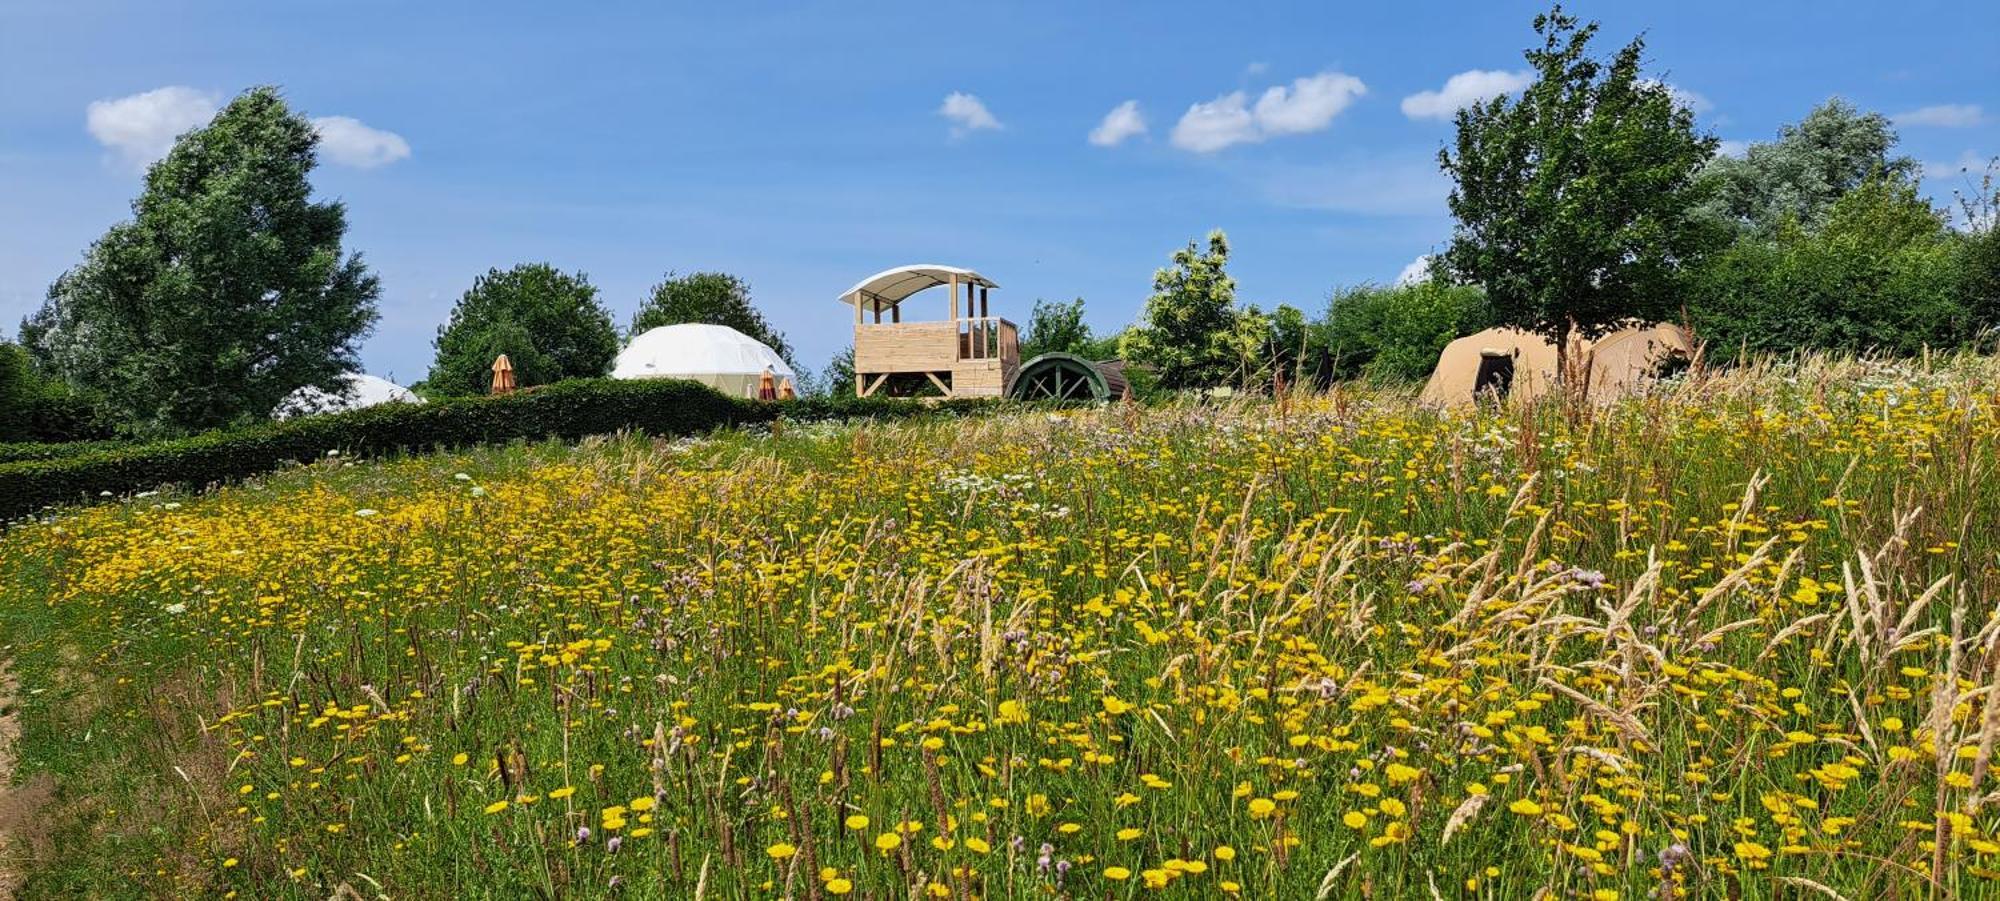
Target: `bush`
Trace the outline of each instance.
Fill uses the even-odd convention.
[[[900,418],[915,415],[966,413],[992,407],[994,401],[956,400],[931,405],[881,398],[811,398],[781,403],[762,403],[731,398],[688,380],[572,380],[506,396],[454,398],[423,405],[387,404],[348,412],[308,417],[146,444],[115,446],[72,455],[22,459],[0,464],[0,517],[16,517],[50,505],[86,500],[105,492],[122,493],[176,483],[196,487],[256,475],[291,462],[318,459],[335,450],[349,457],[454,448],[522,439],[567,439],[631,429],[662,437],[695,434],[729,426],[785,418],[795,420]]]
[[[1691,315],[1698,334],[1716,358],[1812,350],[1909,355],[1925,349],[1961,346],[1973,339],[1981,328],[1961,271],[1961,243],[1909,183],[1875,180],[1836,201],[1824,226],[1812,231],[1787,222],[1771,240],[1747,237],[1712,259],[1696,275]]]
[[[1368,285],[1336,290],[1329,302],[1322,342],[1331,360],[1331,373],[1337,380],[1363,376],[1387,380],[1422,380],[1431,373],[1444,347],[1452,340],[1491,327],[1495,318],[1479,288],[1429,281],[1410,285],[1391,287]]]

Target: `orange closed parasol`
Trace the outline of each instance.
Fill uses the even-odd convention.
[[[507,355],[503,353],[497,357],[492,366],[493,376],[490,393],[497,395],[512,393],[516,388],[516,380],[512,364]]]

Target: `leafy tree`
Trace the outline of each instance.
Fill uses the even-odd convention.
[[[1039,299],[1035,301],[1029,324],[1025,334],[1021,340],[1020,355],[1025,360],[1045,353],[1060,352],[1082,355],[1091,350],[1094,344],[1089,326],[1084,321],[1084,300],[1080,297],[1068,302],[1052,302]]]
[[[1425,378],[1432,371],[1444,347],[1452,340],[1491,327],[1494,319],[1480,288],[1430,280],[1391,287],[1368,285],[1337,289],[1332,293],[1322,325],[1322,342],[1331,358],[1330,369],[1334,378],[1346,379],[1364,376],[1375,379],[1412,381]]]
[[[343,255],[344,209],[338,202],[313,202],[308,176],[316,163],[317,133],[272,88],[256,88],[233,99],[209,124],[182,136],[165,158],[150,167],[130,221],[114,226],[90,248],[82,262],[55,281],[44,307],[23,326],[39,357],[67,382],[101,395],[108,410],[132,432],[155,433],[204,429],[265,417],[286,394],[304,385],[337,392],[342,375],[355,367],[358,343],[374,327],[379,286],[357,254]]]
[[[1505,95],[1458,111],[1456,146],[1439,152],[1440,166],[1456,180],[1448,202],[1458,224],[1441,263],[1457,281],[1482,285],[1499,322],[1545,335],[1565,352],[1572,332],[1594,337],[1634,318],[1656,318],[1672,309],[1681,270],[1715,243],[1712,230],[1699,227],[1688,214],[1702,194],[1694,176],[1715,151],[1715,139],[1695,134],[1692,113],[1674,100],[1666,86],[1641,76],[1643,40],[1636,38],[1607,61],[1587,53],[1598,24],[1581,25],[1558,6],[1533,20],[1543,45],[1525,54],[1537,77],[1517,101]]]
[[[1888,155],[1898,139],[1887,118],[1877,113],[1862,114],[1838,97],[1827,100],[1798,123],[1784,126],[1775,142],[1752,143],[1743,157],[1716,156],[1699,176],[1709,196],[1698,206],[1701,217],[1765,238],[1774,237],[1784,222],[1792,220],[1809,229],[1818,229],[1837,200],[1872,177],[1899,179],[1914,178],[1918,165],[1909,157]]]
[[[1772,240],[1740,240],[1705,266],[1696,287],[1704,302],[1692,311],[1695,328],[1721,360],[1743,353],[1780,353],[1807,349],[1912,354],[1926,347],[1955,347],[1973,338],[1979,326],[1978,314],[1963,287],[1963,239],[1950,233],[1942,216],[1918,195],[1913,181],[1876,177],[1836,200],[1817,231],[1787,221]]]
[[[836,396],[853,394],[855,390],[854,347],[851,344],[833,356],[823,371],[822,379],[829,394]]]
[[[1970,189],[1956,191],[1964,238],[1961,253],[1962,295],[1969,308],[1984,348],[2000,341],[2000,157],[1989,162],[1982,176]]]
[[[1124,357],[1153,367],[1162,388],[1174,389],[1215,386],[1229,382],[1242,363],[1233,280],[1225,272],[1229,248],[1225,234],[1219,229],[1209,233],[1205,250],[1195,241],[1173,255],[1173,265],[1155,272],[1153,295],[1148,299],[1139,324],[1128,331],[1120,344]]]
[[[681,277],[669,271],[641,306],[632,320],[631,334],[635,336],[656,327],[684,323],[703,323],[729,326],[769,346],[790,364],[793,360],[792,352],[782,333],[774,329],[752,303],[748,284],[734,275],[717,272],[695,272]]]
[[[601,376],[608,370],[620,347],[609,313],[584,274],[567,274],[546,263],[520,264],[505,271],[494,269],[479,277],[453,308],[449,322],[440,328],[435,340],[436,358],[424,385],[426,390],[444,396],[487,393],[491,386],[491,365],[500,353],[508,355],[521,388],[565,379]]]

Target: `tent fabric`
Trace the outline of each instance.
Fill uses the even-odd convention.
[[[769,346],[725,325],[686,323],[654,328],[634,338],[614,360],[612,377],[623,379],[654,378],[678,378],[701,382],[733,397],[756,397],[761,377],[768,370],[775,379],[798,380],[795,371]]]
[[[1660,324],[1648,327],[1629,328],[1606,336],[1589,346],[1590,372],[1587,395],[1593,402],[1605,403],[1643,389],[1667,362],[1675,358],[1692,359],[1692,344],[1686,331],[1675,324]]]
[[[339,396],[311,386],[301,387],[285,397],[273,411],[274,418],[281,419],[364,408],[386,403],[408,403],[423,404],[424,400],[409,390],[385,379],[362,373],[348,373],[342,377],[346,383],[346,390]]]
[[[1482,358],[1490,350],[1513,358],[1513,376],[1508,399],[1533,400],[1551,391],[1556,386],[1558,361],[1555,345],[1541,336],[1509,328],[1494,328],[1448,343],[1420,398],[1424,403],[1450,407],[1471,405]],[[1587,398],[1603,404],[1644,388],[1662,365],[1675,356],[1692,357],[1692,344],[1686,331],[1673,323],[1625,328],[1593,342],[1573,338],[1574,358],[1588,361]]]
[[[1510,328],[1493,328],[1451,341],[1441,353],[1439,361],[1421,395],[1423,403],[1447,406],[1471,405],[1474,401],[1474,390],[1482,359],[1486,352],[1493,351],[1513,358],[1513,375],[1508,397],[1528,399],[1541,396],[1555,385],[1557,354],[1554,344],[1541,336]]]
[[[936,264],[915,264],[888,269],[862,280],[840,296],[840,302],[851,305],[860,304],[863,310],[879,312],[896,306],[912,295],[929,288],[947,284],[956,276],[957,281],[989,288],[999,288],[997,284],[970,269]]]

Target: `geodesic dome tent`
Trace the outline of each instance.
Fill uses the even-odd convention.
[[[790,378],[796,385],[797,375],[772,348],[726,325],[685,323],[654,328],[634,338],[614,360],[613,379],[678,378],[700,382],[733,397],[757,398],[761,377],[769,371],[776,383]]]
[[[346,411],[388,403],[425,403],[423,399],[408,389],[382,378],[362,373],[349,373],[343,376],[347,389],[338,395],[310,386],[302,387],[287,395],[273,411],[273,418],[286,419],[297,416]]]

